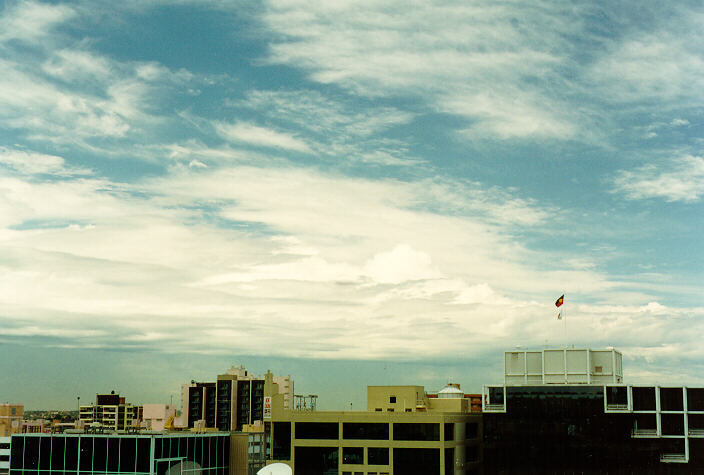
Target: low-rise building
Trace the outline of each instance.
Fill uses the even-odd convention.
[[[99,424],[104,430],[125,430],[125,429],[138,426],[142,416],[142,407],[133,405],[126,402],[125,398],[113,392],[110,394],[96,394],[96,404],[80,406],[79,411],[79,419],[84,425]]]
[[[381,475],[423,475],[444,474],[461,475],[479,473],[482,459],[482,415],[470,412],[470,400],[460,390],[443,393],[450,397],[428,398],[422,386],[369,386],[367,395],[368,411],[344,411],[284,410],[275,395],[272,399],[272,415],[271,430],[272,450],[270,462],[282,462],[290,466],[296,475],[353,475],[358,473]]]
[[[66,434],[33,434],[13,435],[10,450],[10,474],[33,473],[60,473],[64,475],[86,475],[102,473],[156,474],[206,473],[214,475],[224,475],[229,473],[230,455],[230,434],[219,432],[198,433],[173,432],[161,434]]]
[[[21,404],[14,404],[4,403],[0,405],[0,437],[4,437],[21,431],[21,425],[24,415],[24,406]]]

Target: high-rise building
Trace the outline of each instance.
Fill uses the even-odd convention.
[[[484,468],[487,473],[623,473],[676,474],[704,473],[704,388],[650,385],[632,385],[624,383],[621,353],[613,349],[597,350],[569,348],[530,351],[520,350],[504,352],[504,385],[486,385],[483,392],[484,446]]]
[[[225,374],[218,375],[215,382],[193,382],[182,386],[182,419],[184,426],[191,428],[196,426],[200,423],[203,427],[214,428],[224,431],[241,431],[245,425],[260,423],[264,420],[264,403],[265,399],[264,386],[266,377],[270,376],[275,385],[275,392],[281,395],[284,407],[288,408],[293,406],[293,382],[289,376],[275,376],[268,371],[265,377],[257,376],[248,371],[242,366],[236,367],[232,366]]]

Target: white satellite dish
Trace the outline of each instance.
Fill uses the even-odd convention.
[[[292,469],[287,465],[283,463],[273,463],[275,464],[268,465],[258,471],[256,475],[292,475]]]

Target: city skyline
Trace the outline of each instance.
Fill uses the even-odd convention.
[[[234,0],[0,2],[0,318],[1,398],[39,410],[60,392],[57,409],[70,409],[75,400],[113,389],[138,402],[167,402],[184,381],[210,378],[239,363],[259,373],[291,374],[299,390],[321,394],[321,409],[361,404],[364,385],[419,384],[436,391],[451,379],[469,391],[499,380],[504,349],[552,346],[615,347],[624,353],[627,383],[668,381],[703,384],[702,318],[704,157],[702,149],[704,66],[704,8],[684,0],[661,5],[596,2],[522,4],[507,2],[262,2],[255,5]],[[561,322],[554,301],[564,294]]]

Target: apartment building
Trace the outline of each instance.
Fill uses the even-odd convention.
[[[110,394],[96,394],[96,404],[80,406],[79,411],[79,419],[84,425],[99,424],[104,430],[125,430],[125,429],[138,426],[142,416],[142,406],[134,406],[126,402],[124,398],[113,392]]]
[[[294,383],[290,376],[275,376],[269,370],[264,377],[255,375],[242,366],[233,366],[224,374],[218,375],[215,382],[193,382],[182,386],[182,422],[185,427],[193,428],[200,424],[204,427],[217,429],[223,431],[241,431],[244,426],[260,423],[264,420],[265,400],[265,379],[270,376],[276,394],[281,396],[282,407],[286,409],[293,407],[293,397]]]

